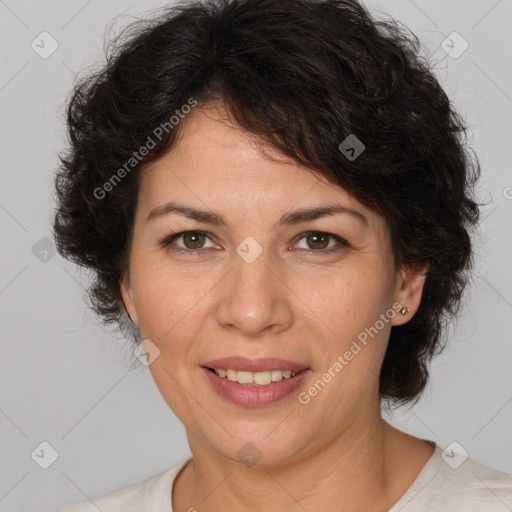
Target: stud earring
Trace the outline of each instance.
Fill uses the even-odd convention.
[[[402,315],[406,315],[409,311],[409,309],[408,308],[404,306],[400,311]]]

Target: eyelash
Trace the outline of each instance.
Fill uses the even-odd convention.
[[[325,235],[337,241],[341,246],[328,249],[318,250],[302,250],[309,254],[328,254],[341,249],[350,247],[350,244],[344,239],[335,234],[319,231],[307,231],[298,236],[294,245],[299,242],[304,238],[311,234],[318,234]],[[161,243],[162,248],[167,248],[176,239],[190,233],[195,233],[205,235],[211,240],[207,232],[196,230],[189,230],[173,234],[166,237]],[[185,249],[181,247],[173,247],[171,250],[177,251],[198,257],[207,252],[211,248],[192,250],[194,249]]]

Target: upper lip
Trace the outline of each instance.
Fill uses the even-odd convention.
[[[229,369],[254,372],[277,370],[290,370],[297,373],[307,368],[307,366],[300,363],[276,358],[267,358],[251,359],[240,356],[236,356],[232,357],[227,357],[208,361],[202,364],[203,367],[215,369]]]

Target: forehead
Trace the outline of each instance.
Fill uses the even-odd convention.
[[[187,169],[189,180],[214,179],[214,185],[222,180],[234,182],[246,182],[250,179],[256,183],[258,175],[265,181],[273,174],[272,186],[277,186],[285,180],[290,186],[290,181],[310,185],[316,184],[323,178],[320,174],[301,166],[291,158],[281,153],[254,135],[237,126],[220,107],[213,106],[209,108],[197,108],[181,122],[179,136],[172,149],[159,160],[148,165],[144,177],[149,176],[152,170],[164,167],[174,170]]]
[[[338,204],[359,210],[371,221],[378,222],[377,215],[340,186],[331,182],[324,176],[299,164],[294,160],[264,143],[254,135],[245,131],[231,121],[225,111],[215,108],[204,109],[196,108],[182,122],[178,138],[172,149],[164,156],[145,167],[142,174],[139,204],[143,209],[148,210],[171,200],[178,199],[217,211],[236,211],[238,217],[251,216],[274,216],[294,208],[314,207],[323,203]]]

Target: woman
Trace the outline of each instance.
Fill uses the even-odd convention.
[[[96,272],[91,294],[95,310],[108,322],[117,322],[131,334],[167,404],[185,426],[192,457],[147,480],[71,506],[66,512],[194,511],[245,510],[448,511],[493,510],[512,505],[512,477],[450,452],[445,455],[436,443],[401,432],[381,419],[381,406],[416,402],[428,381],[428,362],[441,349],[445,322],[456,314],[473,262],[469,232],[479,219],[472,192],[480,170],[463,145],[464,125],[426,63],[418,55],[418,42],[392,22],[376,22],[356,0],[330,1],[296,0],[220,0],[184,4],[149,22],[139,24],[113,47],[105,69],[79,83],[68,107],[70,146],[57,177],[58,208],[54,230],[60,254]]]

